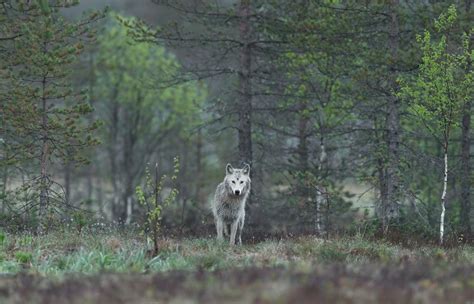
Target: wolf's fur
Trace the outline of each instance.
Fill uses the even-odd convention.
[[[212,206],[212,210],[214,215],[217,232],[217,240],[223,240],[223,235],[229,235],[229,225],[230,227],[230,244],[234,246],[237,237],[238,243],[241,244],[241,236],[245,219],[245,206],[250,190],[251,183],[250,176],[250,168],[247,164],[241,169],[235,169],[229,164],[226,165],[226,175],[223,182],[218,185],[215,194]]]

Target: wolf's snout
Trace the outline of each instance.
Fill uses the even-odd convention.
[[[235,195],[240,195],[240,190],[235,190]]]

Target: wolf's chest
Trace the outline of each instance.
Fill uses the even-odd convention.
[[[237,218],[242,211],[243,207],[243,203],[240,201],[231,200],[227,200],[222,202],[218,208],[218,213],[225,218],[232,219],[233,219]]]

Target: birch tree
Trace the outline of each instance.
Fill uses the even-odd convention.
[[[129,20],[112,12],[109,17],[106,30],[100,36],[99,51],[97,55],[97,82],[96,95],[102,100],[101,109],[109,123],[104,127],[113,193],[112,214],[122,223],[130,223],[133,207],[133,187],[143,170],[143,163],[148,161],[177,140],[186,142],[190,136],[188,131],[195,126],[199,116],[199,108],[206,96],[206,88],[193,81],[164,88],[155,88],[174,77],[180,69],[180,65],[174,56],[161,46],[148,43],[132,43],[131,38],[127,36],[126,29],[117,19],[127,22]]]
[[[446,13],[441,14],[435,24],[436,33],[440,38],[436,40],[432,39],[432,34],[427,30],[422,35],[418,35],[417,39],[422,53],[422,59],[417,75],[412,79],[400,79],[401,90],[399,94],[407,100],[411,113],[420,121],[441,147],[443,152],[443,182],[441,198],[441,212],[439,222],[439,242],[443,245],[445,230],[445,216],[447,199],[449,170],[449,148],[452,138],[453,130],[458,127],[462,110],[466,102],[472,98],[474,73],[466,68],[473,55],[469,45],[473,32],[471,28],[469,34],[463,33],[461,39],[461,45],[453,43],[457,38],[454,31],[457,15],[455,6],[451,6]]]

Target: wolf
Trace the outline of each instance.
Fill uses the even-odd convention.
[[[239,245],[242,243],[241,236],[245,220],[245,206],[251,189],[250,166],[246,163],[242,169],[237,169],[232,167],[231,164],[226,164],[226,174],[224,180],[217,186],[212,206],[212,211],[214,216],[217,233],[217,239],[221,241],[223,240],[223,235],[229,236],[229,227],[230,229],[230,245],[236,245],[236,236]]]

